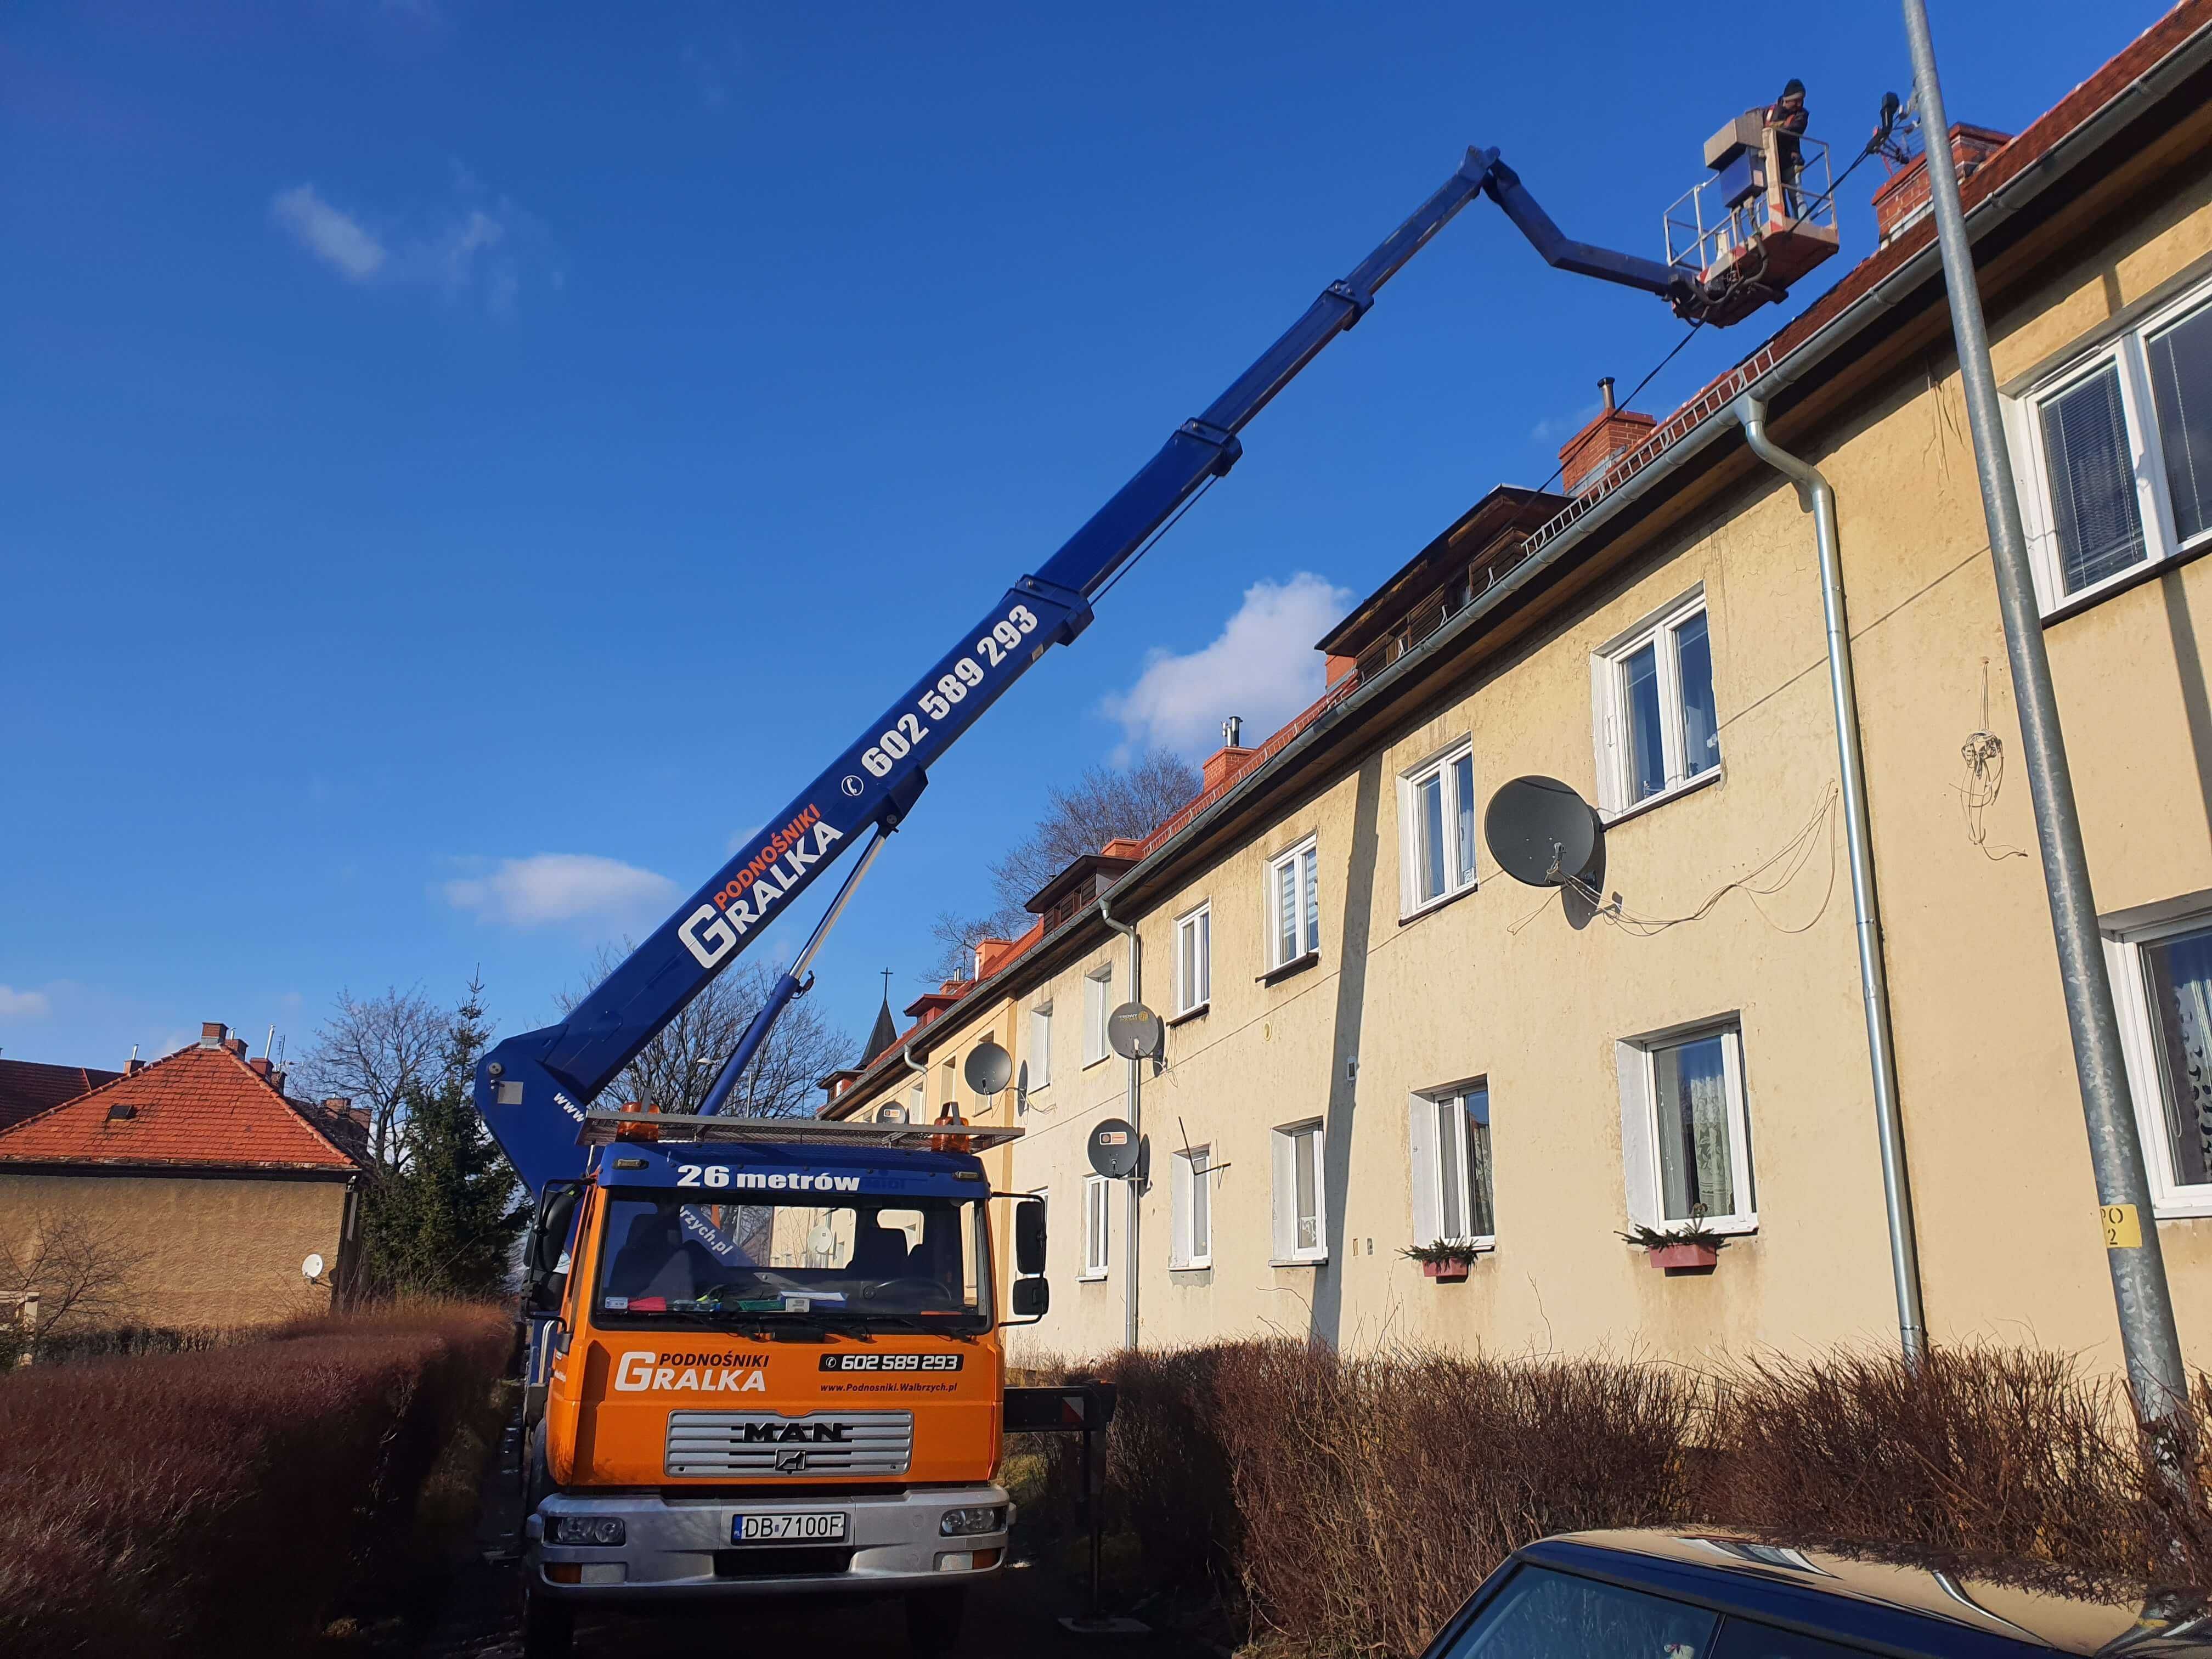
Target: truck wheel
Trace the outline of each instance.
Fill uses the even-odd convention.
[[[523,1635],[523,1659],[568,1659],[574,1646],[574,1615],[572,1608],[545,1595],[526,1582],[524,1595]]]
[[[905,1597],[905,1612],[909,1644],[917,1653],[943,1653],[957,1644],[962,1627],[965,1590],[957,1587],[909,1591]]]

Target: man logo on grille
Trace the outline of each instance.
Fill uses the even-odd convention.
[[[778,1473],[793,1474],[803,1472],[807,1464],[808,1454],[804,1449],[793,1447],[780,1450],[776,1455],[775,1467]]]

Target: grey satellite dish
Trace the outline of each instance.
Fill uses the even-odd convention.
[[[969,1085],[976,1093],[988,1098],[1003,1091],[1013,1076],[1013,1062],[1007,1050],[994,1042],[986,1041],[970,1052],[963,1063],[963,1074]]]
[[[1125,1119],[1110,1118],[1096,1124],[1087,1140],[1088,1158],[1093,1170],[1101,1176],[1116,1179],[1127,1178],[1135,1171],[1140,1152],[1135,1131]]]
[[[1493,858],[1513,878],[1530,885],[1562,886],[1603,868],[1603,830],[1596,812],[1570,786],[1552,778],[1532,775],[1512,779],[1495,790],[1484,816],[1485,838]]]
[[[1018,1114],[1025,1114],[1028,1109],[1028,1094],[1029,1091],[1027,1062],[1024,1060],[1018,1068],[1015,1083]]]
[[[1143,1004],[1133,1001],[1117,1006],[1107,1018],[1108,1043],[1114,1052],[1126,1059],[1151,1058],[1160,1053],[1164,1036],[1164,1025],[1159,1016]]]
[[[878,1123],[904,1123],[908,1121],[907,1109],[903,1104],[894,1103],[879,1107],[875,1115]]]

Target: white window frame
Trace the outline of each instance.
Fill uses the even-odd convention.
[[[1734,1191],[1751,1206],[1728,1215],[1709,1214],[1703,1218],[1703,1231],[1724,1236],[1755,1233],[1759,1224],[1755,1177],[1740,1015],[1733,1014],[1620,1041],[1615,1048],[1621,1108],[1624,1186],[1626,1212],[1631,1224],[1665,1231],[1690,1225],[1687,1218],[1666,1217],[1659,1156],[1655,1056],[1658,1051],[1716,1035],[1722,1037]]]
[[[1177,1151],[1172,1154],[1170,1174],[1170,1265],[1172,1269],[1192,1271],[1212,1267],[1212,1185],[1214,1179],[1210,1146]]]
[[[1114,966],[1110,960],[1084,975],[1084,1066],[1087,1068],[1109,1058],[1112,1051],[1107,1037],[1107,1025],[1113,1006]]]
[[[1084,1252],[1082,1270],[1077,1274],[1079,1281],[1090,1282],[1105,1279],[1110,1272],[1111,1248],[1111,1212],[1110,1192],[1115,1183],[1104,1176],[1093,1174],[1084,1177]]]
[[[1210,1006],[1211,946],[1211,902],[1203,902],[1176,920],[1173,989],[1176,1017],[1197,1013]],[[1188,948],[1194,939],[1195,949]]]
[[[2192,288],[2045,376],[2018,397],[2002,400],[2039,607],[2045,618],[2091,605],[2111,589],[2140,580],[2144,573],[2201,550],[2212,541],[2212,526],[2184,544],[2179,533],[2160,443],[2148,355],[2148,340],[2212,301],[2212,280]],[[2108,366],[2116,366],[2145,544],[2143,559],[2073,592],[2065,592],[2041,412],[2044,404],[2093,378]]]
[[[1279,1265],[1310,1265],[1328,1261],[1328,1222],[1326,1183],[1326,1127],[1323,1119],[1316,1117],[1276,1127],[1271,1133],[1273,1176],[1273,1261]],[[1314,1244],[1306,1247],[1298,1243],[1296,1207],[1296,1146],[1300,1138],[1311,1136],[1314,1204]]]
[[[1267,942],[1267,971],[1272,972],[1318,953],[1318,877],[1317,836],[1310,836],[1267,861],[1263,886],[1263,923]],[[1279,878],[1285,866],[1292,870],[1298,886],[1295,943],[1299,947],[1286,956],[1280,953]]]
[[[1047,998],[1033,1005],[1030,1012],[1028,1054],[1029,1074],[1027,1086],[1029,1092],[1034,1093],[1048,1086],[1052,1079],[1051,1040],[1053,1000]]]
[[[1717,659],[1708,605],[1701,582],[1692,591],[1639,622],[1633,629],[1607,642],[1592,657],[1593,710],[1600,811],[1608,820],[1639,811],[1720,778],[1725,763],[1722,758],[1696,775],[1687,773],[1680,670],[1675,631],[1695,615],[1706,615],[1708,652],[1714,657],[1716,731],[1720,722],[1717,704]],[[1632,797],[1632,760],[1626,738],[1628,720],[1626,675],[1627,660],[1648,644],[1655,647],[1665,781],[1660,790],[1639,798]]]
[[[1458,845],[1459,805],[1453,792],[1459,763],[1466,762],[1466,810],[1471,816],[1475,801],[1471,736],[1400,775],[1398,788],[1401,917],[1410,918],[1477,886],[1477,854],[1473,837],[1464,848]],[[1423,878],[1427,866],[1425,820],[1420,808],[1420,790],[1432,780],[1437,782],[1442,804],[1446,845],[1443,860],[1444,885],[1436,893],[1423,893]]]
[[[1446,1182],[1456,1182],[1462,1216],[1472,1218],[1473,1207],[1463,1107],[1455,1114],[1455,1132],[1448,1146],[1442,1133],[1437,1108],[1447,1102],[1457,1103],[1475,1089],[1488,1092],[1487,1079],[1480,1078],[1409,1096],[1408,1134],[1413,1243],[1417,1247],[1446,1243],[1464,1243],[1474,1253],[1496,1249],[1496,1233],[1468,1233],[1448,1239],[1441,1224],[1446,1207]],[[1494,1176],[1492,1204],[1494,1229],[1496,1197]]]
[[[2148,981],[2142,963],[2142,948],[2169,938],[2212,927],[2212,907],[2201,904],[2182,915],[2106,934],[2105,950],[2122,1034],[2124,1054],[2152,1194],[2154,1216],[2159,1219],[2212,1217],[2212,1184],[2186,1184],[2178,1181],[2167,1136],[2166,1109]]]

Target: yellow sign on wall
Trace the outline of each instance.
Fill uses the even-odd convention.
[[[2142,1240],[2137,1207],[2130,1204],[2101,1206],[2102,1224],[2106,1249],[2141,1248]]]

